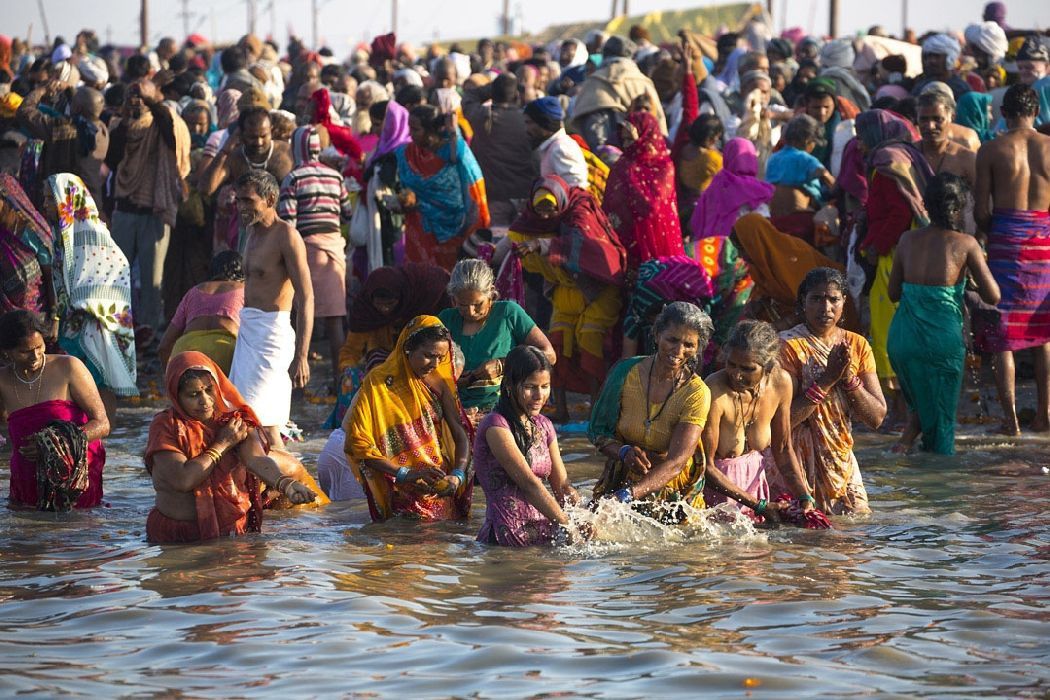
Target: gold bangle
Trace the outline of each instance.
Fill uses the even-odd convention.
[[[274,487],[277,491],[283,495],[286,488],[288,484],[295,481],[294,477],[287,475],[281,475],[275,483]],[[286,482],[282,485],[282,482]]]
[[[204,454],[210,457],[215,464],[221,461],[222,455],[219,451],[211,447],[209,447],[204,450]]]

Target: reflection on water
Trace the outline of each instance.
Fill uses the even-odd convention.
[[[137,454],[145,440],[149,412],[122,411],[122,427],[110,442],[106,507],[82,514],[0,511],[0,694],[139,695],[179,693],[196,697],[353,694],[414,697],[552,695],[598,697],[727,695],[848,694],[1045,696],[1050,681],[1048,596],[1045,452],[987,448],[951,458],[898,459],[872,438],[860,454],[874,509],[873,517],[836,519],[834,531],[754,530],[746,521],[703,521],[687,530],[654,526],[610,504],[595,515],[601,543],[512,552],[475,543],[482,510],[479,497],[471,523],[369,523],[365,504],[336,504],[319,511],[268,514],[263,534],[197,546],[148,546],[142,530],[153,494]],[[565,443],[572,480],[589,488],[600,469],[581,442]],[[308,459],[323,443],[316,439],[304,445]]]

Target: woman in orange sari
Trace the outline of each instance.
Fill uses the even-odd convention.
[[[469,513],[473,483],[468,464],[470,440],[456,390],[449,332],[435,316],[417,316],[402,330],[394,350],[383,363],[367,374],[343,423],[346,439],[345,448],[351,469],[364,489],[373,521],[381,522],[395,515],[405,515],[425,520],[446,520],[466,517]]]
[[[202,353],[192,351],[178,354],[170,360],[165,373],[166,386],[172,407],[158,414],[151,424],[144,460],[156,490],[156,504],[147,518],[147,539],[152,543],[197,542],[220,537],[260,531],[263,505],[259,485],[259,480],[297,505],[312,502],[316,495],[291,475],[283,474],[278,462],[267,455],[268,445],[255,414],[215,362]]]

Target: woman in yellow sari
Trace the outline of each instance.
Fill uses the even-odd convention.
[[[367,374],[343,423],[346,439],[345,448],[351,469],[364,489],[373,521],[380,522],[398,514],[429,520],[446,520],[466,517],[469,513],[473,480],[468,472],[469,442],[456,389],[449,332],[435,316],[417,316],[402,330],[394,350],[386,360]]]
[[[657,349],[654,355],[624,359],[611,370],[592,412],[588,436],[599,452],[607,458],[605,470],[594,488],[595,499],[610,496],[624,502],[639,501],[639,511],[658,519],[673,522],[681,521],[684,515],[678,504],[685,502],[694,508],[703,508],[704,461],[700,447],[700,438],[710,407],[710,391],[693,369],[714,329],[710,318],[697,307],[687,302],[675,302],[665,307],[653,325]]]

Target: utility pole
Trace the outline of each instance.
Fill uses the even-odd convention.
[[[254,35],[256,31],[256,0],[246,0],[247,10],[247,33]]]
[[[318,7],[318,0],[311,0],[312,33],[312,40],[311,49],[315,51],[318,49],[318,16],[319,12]]]
[[[268,7],[269,17],[269,34],[270,38],[276,41],[276,21],[275,0],[271,0]]]
[[[392,9],[391,28],[391,32],[397,34],[398,16],[398,0],[392,0]]]
[[[623,2],[623,16],[628,17],[630,13],[629,10],[629,0],[622,0]]]
[[[189,11],[189,0],[181,0],[182,10],[180,13],[183,23],[183,38],[187,37],[190,33],[189,25],[189,21],[191,14]]]
[[[503,0],[502,6],[503,10],[502,12],[501,33],[502,35],[507,36],[511,34],[510,4],[508,0]]]
[[[908,0],[902,0],[901,30],[900,38],[903,40],[907,32],[908,26]]]
[[[148,37],[148,0],[140,0],[140,46],[144,49],[149,46]]]
[[[38,0],[38,6],[41,17],[43,29],[44,29],[44,36],[46,44],[51,45],[51,40],[43,0]]]
[[[838,36],[839,5],[838,0],[830,0],[829,7],[829,34],[832,39],[839,37]]]

